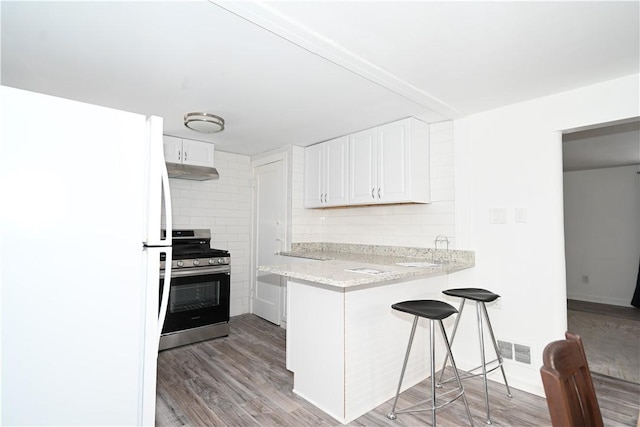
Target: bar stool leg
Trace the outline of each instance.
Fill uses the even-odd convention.
[[[486,412],[486,424],[492,424],[490,417],[489,397],[487,379],[486,365],[485,354],[484,339],[483,330],[483,315],[481,306],[485,304],[478,301],[476,304],[479,336],[480,346],[481,364],[483,380]]]
[[[395,412],[398,399],[400,391],[408,360],[417,325],[419,317],[415,315],[412,327],[406,352],[404,361],[396,394],[391,412],[387,415],[387,419],[394,420],[397,418]]]
[[[469,407],[466,397],[464,393],[464,388],[461,381],[453,356],[450,343],[447,337],[442,320],[439,320],[441,331],[447,350],[447,354],[451,361],[452,367],[458,386],[463,392],[461,396],[471,425],[473,427],[474,425],[473,421]],[[433,390],[435,389],[435,384],[432,378]],[[435,415],[433,425],[435,427]],[[432,368],[434,363],[432,358]],[[432,373],[433,376],[433,370]]]
[[[512,396],[505,373],[503,365],[503,359],[500,352],[499,347],[492,328],[491,322],[488,315],[486,307],[484,302],[482,302],[482,307],[487,323],[488,328],[498,359],[500,366],[501,371],[505,384],[507,392],[507,395],[510,399]]]
[[[432,426],[435,427],[436,425],[436,392],[435,369],[435,335],[434,320],[429,318],[430,328],[430,371],[431,375],[430,379],[431,385],[431,407]]]
[[[466,299],[462,298],[458,311],[452,332],[450,343],[451,347],[455,338],[459,322],[462,312],[464,308]],[[442,381],[444,372],[449,356],[448,352],[444,360],[438,381],[436,385],[440,389],[442,386]]]

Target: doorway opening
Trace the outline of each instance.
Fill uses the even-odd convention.
[[[640,310],[631,306],[639,272],[640,248],[640,124],[638,117],[624,121],[597,125],[565,132],[563,136],[563,167],[565,227],[565,244],[568,329],[582,335],[591,370],[598,373],[640,383],[640,362],[636,356],[640,351]]]

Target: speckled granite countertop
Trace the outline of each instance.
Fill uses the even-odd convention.
[[[405,279],[410,280],[416,278],[448,274],[475,266],[475,255],[473,251],[450,250],[439,250],[423,248],[325,243],[294,243],[290,252],[282,252],[282,263],[275,265],[265,265],[257,267],[259,271],[265,272],[341,288],[345,288]],[[294,261],[290,257],[306,259]]]

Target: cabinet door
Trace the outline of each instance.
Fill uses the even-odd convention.
[[[390,203],[408,201],[410,197],[410,167],[411,163],[410,154],[409,125],[409,120],[407,119],[385,125],[378,128],[378,159],[377,164],[378,188],[380,188],[380,203]],[[429,166],[425,164],[425,169]]]
[[[348,135],[327,142],[323,144],[324,148],[324,170],[325,206],[343,206],[349,204],[348,191],[348,177],[349,139]]]
[[[305,148],[304,190],[304,207],[309,208],[319,207],[323,206],[324,188],[323,181],[324,177],[323,170],[323,147],[321,143]]]
[[[163,135],[163,143],[164,149],[165,161],[171,163],[182,163],[182,139],[170,136]]]
[[[183,163],[197,166],[214,167],[214,144],[191,140],[183,139],[183,149],[184,153],[183,158]]]
[[[377,203],[377,185],[376,170],[377,152],[376,148],[377,144],[377,137],[375,128],[351,134],[349,142],[349,200],[351,204],[366,204]]]

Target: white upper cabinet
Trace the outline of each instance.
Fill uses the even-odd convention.
[[[323,154],[324,150],[323,144],[316,144],[305,149],[304,185],[304,207],[309,208],[322,207],[324,200],[324,185]]]
[[[169,163],[182,163],[182,139],[170,136],[163,135],[163,141],[164,149],[165,161]]]
[[[348,172],[347,174],[349,138],[345,136],[305,148],[305,164],[304,193],[305,207],[310,208],[321,207],[340,206],[348,204]]]
[[[325,152],[325,183],[326,187],[325,196],[325,206],[338,206],[348,203],[348,178],[349,140],[347,136],[332,140],[326,143]]]
[[[351,204],[417,203],[426,203],[430,202],[429,191],[429,137],[427,124],[413,118],[409,118],[350,135],[349,191],[349,200]]]
[[[336,206],[405,203],[428,203],[430,199],[430,184],[429,133],[427,124],[414,118],[407,118],[312,146],[305,149],[305,207],[312,208]]]
[[[350,151],[349,178],[349,201],[353,204],[363,204],[376,203],[378,198],[377,193],[377,175],[378,141],[377,128],[373,128],[350,135],[349,147]]]
[[[213,167],[214,163],[214,144],[163,135],[164,151],[166,162],[170,163],[187,164],[197,166]]]

